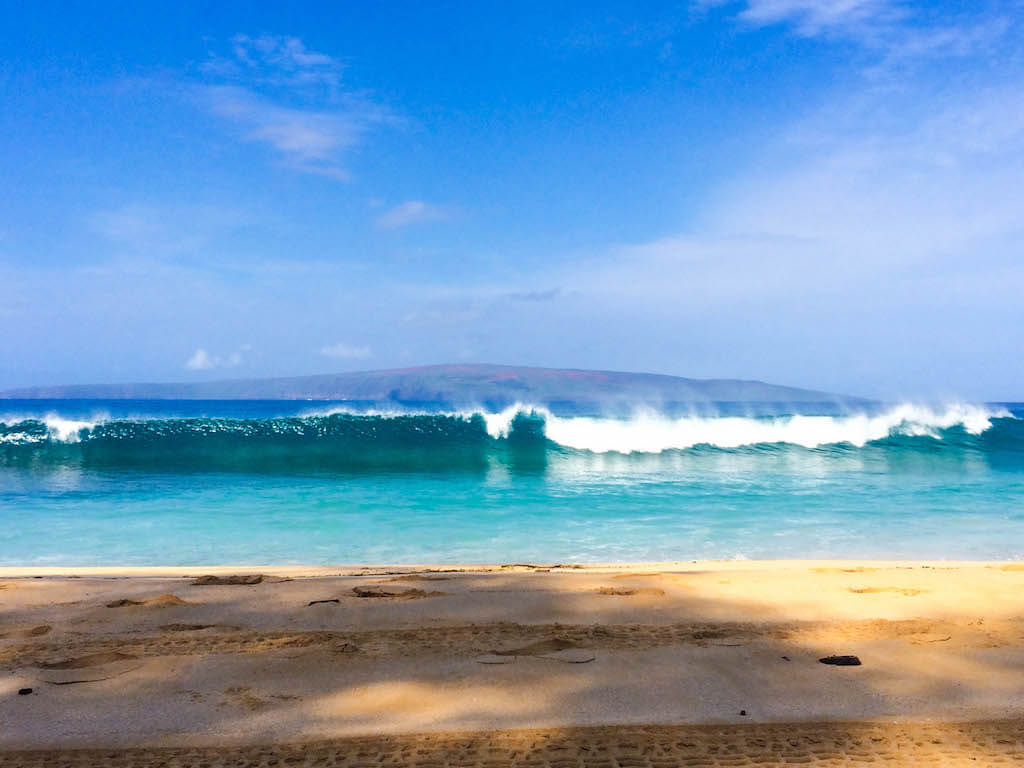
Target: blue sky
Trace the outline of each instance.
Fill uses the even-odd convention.
[[[698,0],[690,3],[303,3],[299,9],[254,8],[252,3],[4,3],[0,18],[0,385],[201,379],[314,373],[464,361],[649,371],[697,377],[742,377],[873,396],[1024,399],[1024,253],[1024,6],[1020,1],[912,4],[893,0]]]

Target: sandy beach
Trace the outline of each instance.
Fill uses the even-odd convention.
[[[1000,563],[732,561],[581,566],[540,564],[472,566],[0,569],[0,765],[271,765],[619,765],[857,764],[874,759],[902,765],[916,759],[942,764],[1024,761],[1024,565]],[[859,666],[822,664],[828,656],[856,656]]]

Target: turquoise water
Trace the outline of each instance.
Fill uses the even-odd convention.
[[[783,405],[716,404],[698,412],[639,409],[627,417],[578,412],[565,403],[553,411],[521,407],[502,413],[439,413],[411,404],[401,412],[379,413],[370,404],[337,406],[304,402],[0,401],[0,565],[429,563],[863,557],[961,559],[1018,559],[1024,557],[1024,406],[879,406],[852,414],[821,405],[794,410]]]

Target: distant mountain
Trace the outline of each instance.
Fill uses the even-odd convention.
[[[812,402],[863,402],[856,398],[754,381],[727,379],[693,379],[653,374],[478,364],[438,365],[401,369],[264,379],[242,379],[195,383],[156,383],[31,387],[0,391],[0,399],[199,399],[203,400],[238,399],[296,399],[436,403],[501,406],[518,402],[541,405],[562,402],[603,404],[741,402],[803,403]]]

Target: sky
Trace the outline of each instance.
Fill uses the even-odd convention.
[[[470,362],[655,372],[700,378],[745,378],[873,397],[1024,401],[1024,1],[910,3],[893,0],[697,0],[682,2],[361,3],[254,4],[249,2],[103,3],[11,0],[0,8],[0,386],[248,378]]]

